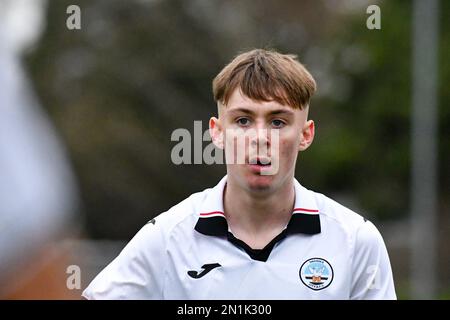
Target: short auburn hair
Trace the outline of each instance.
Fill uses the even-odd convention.
[[[260,101],[275,101],[281,104],[301,109],[308,106],[311,98],[316,90],[316,83],[313,77],[297,59],[297,55],[287,54],[282,54],[275,51],[262,49],[256,49],[239,54],[227,65],[222,70],[213,80],[213,93],[215,101],[227,105],[230,97],[235,89],[240,89],[242,93],[253,100]]]

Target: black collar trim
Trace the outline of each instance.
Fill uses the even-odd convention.
[[[321,231],[320,219],[319,214],[301,213],[294,210],[291,218],[285,230],[284,230],[262,249],[253,249],[243,241],[235,237],[232,233],[228,231],[228,224],[224,214],[218,211],[207,213],[201,213],[195,228],[195,230],[205,235],[210,236],[227,237],[228,240],[236,246],[244,249],[249,256],[254,260],[265,262],[268,260],[270,254],[276,243],[280,241],[290,234],[303,234],[312,235],[320,233]]]
[[[320,219],[318,213],[313,214],[298,212],[298,210],[294,210],[291,218],[285,230],[287,234],[297,234],[299,233],[311,235],[321,233],[321,228]],[[228,232],[228,224],[223,212],[217,211],[207,213],[201,213],[195,227],[195,230],[205,235],[212,236],[227,236]],[[315,213],[318,210],[314,210]]]

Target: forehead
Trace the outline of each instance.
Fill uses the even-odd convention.
[[[293,114],[300,112],[302,110],[289,107],[291,106],[281,104],[274,100],[270,101],[257,101],[253,100],[245,95],[237,88],[230,96],[228,103],[226,106],[219,104],[219,111],[227,113],[243,112],[245,110],[255,113],[267,113],[275,111],[285,111],[286,113]]]

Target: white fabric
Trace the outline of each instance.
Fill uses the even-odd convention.
[[[396,299],[389,257],[381,235],[372,223],[327,197],[306,189],[295,180],[295,207],[319,211],[321,227],[321,233],[312,235],[304,234],[291,234],[276,244],[266,262],[254,260],[241,248],[236,246],[225,237],[210,236],[199,233],[194,228],[201,212],[222,211],[222,192],[226,182],[226,175],[216,187],[194,194],[155,219],[155,224],[149,223],[142,228],[123,250],[91,283],[83,293],[86,299]],[[326,260],[333,268],[333,279],[327,287],[320,290],[313,290],[302,282],[299,274],[301,266],[312,257]],[[221,267],[216,267],[199,279],[188,276],[189,269],[201,272],[203,264],[219,263]]]

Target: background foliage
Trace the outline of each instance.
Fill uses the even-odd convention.
[[[371,219],[398,219],[409,215],[411,75],[411,1],[379,1],[382,13],[382,30],[366,29],[367,3],[350,1],[230,1],[180,0],[126,1],[110,0],[88,1],[64,1],[49,1],[47,16],[47,27],[38,45],[25,57],[39,97],[66,142],[81,188],[86,232],[92,238],[129,239],[143,223],[193,193],[214,185],[226,173],[223,165],[173,165],[170,159],[171,148],[177,143],[170,141],[171,132],[177,128],[186,128],[193,132],[193,120],[202,120],[205,131],[210,116],[217,112],[211,93],[211,80],[237,52],[257,47],[274,48],[283,52],[297,54],[318,81],[318,94],[312,101],[310,114],[317,127],[315,143],[306,153],[300,155],[296,176],[304,186],[333,197]],[[450,68],[447,58],[450,54],[450,3],[442,0],[441,7],[439,89],[440,203],[442,212],[448,215],[450,128],[449,94]],[[82,11],[82,30],[70,31],[65,27],[67,16],[66,9],[69,4],[78,4]]]

